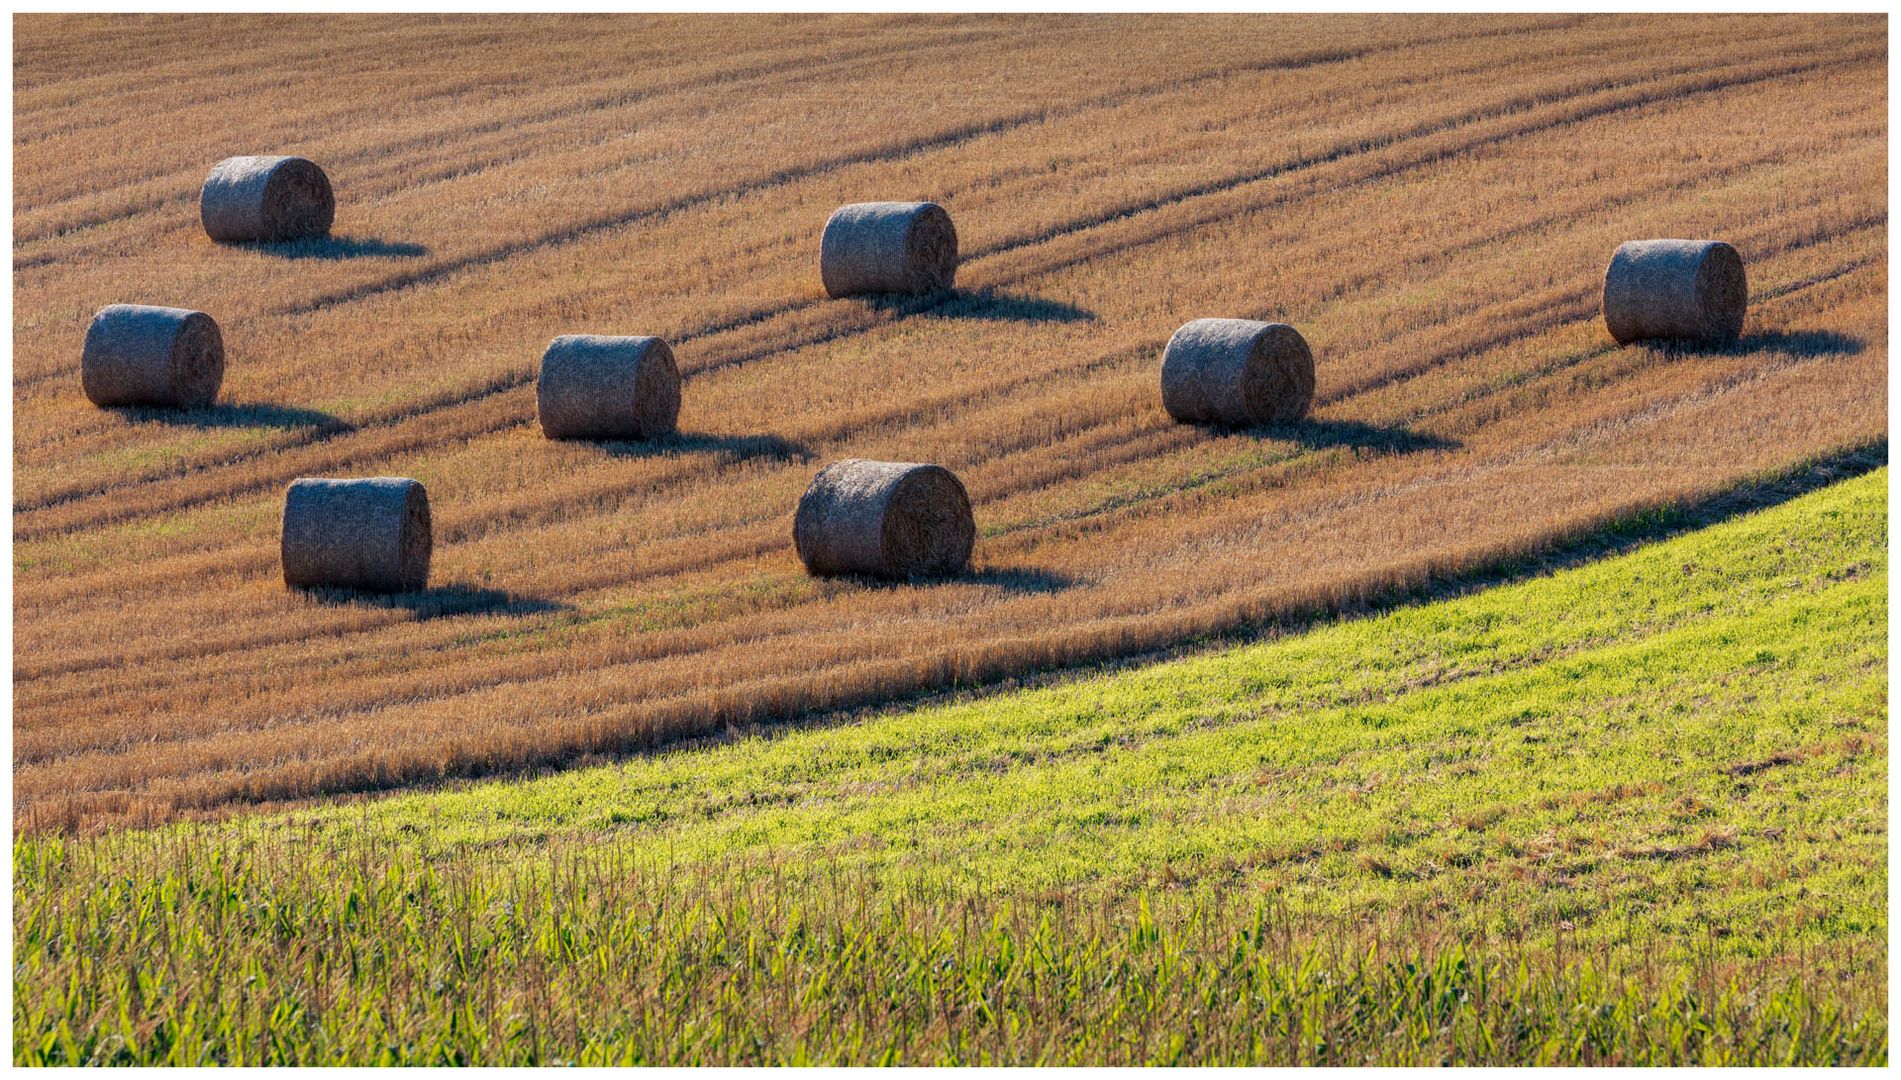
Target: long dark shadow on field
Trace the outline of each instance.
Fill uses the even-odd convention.
[[[1867,346],[1861,338],[1826,330],[1768,330],[1745,335],[1733,342],[1720,345],[1706,345],[1676,342],[1666,343],[1665,347],[1688,354],[1708,356],[1744,356],[1768,352],[1786,353],[1807,357],[1859,355]]]
[[[998,567],[994,566],[968,572],[955,578],[957,582],[994,586],[1008,592],[1020,594],[1045,594],[1065,591],[1083,583],[1078,578],[1049,569],[1030,567]]]
[[[284,242],[264,242],[243,244],[237,246],[287,260],[317,260],[334,261],[369,258],[417,258],[428,254],[429,248],[423,244],[370,237],[335,236]]]
[[[841,575],[831,579],[835,582],[870,590],[892,590],[905,588],[965,584],[973,584],[997,587],[1007,592],[1022,594],[1054,593],[1066,590],[1082,583],[1077,578],[1044,568],[993,566],[942,576],[923,576],[915,578],[886,578],[855,574]]]
[[[642,458],[699,454],[711,454],[734,460],[769,459],[785,461],[808,461],[814,459],[814,452],[804,444],[772,434],[742,435],[718,435],[703,433],[676,433],[651,440],[631,441],[598,441],[591,444],[603,454],[618,458]]]
[[[463,615],[508,615],[521,616],[573,610],[572,605],[559,601],[462,584],[451,584],[408,593],[388,594],[364,593],[346,589],[316,588],[299,590],[303,595],[325,605],[381,608],[407,611],[420,620]]]
[[[330,413],[315,409],[260,403],[250,404],[218,404],[202,408],[182,410],[145,407],[122,407],[114,410],[129,420],[203,429],[264,428],[288,431],[309,428],[325,433],[343,433],[355,430],[356,426]]]
[[[921,296],[878,295],[861,298],[859,302],[875,310],[900,316],[916,315],[928,312],[932,317],[984,321],[1042,323],[1094,322],[1096,315],[1090,310],[1067,302],[989,289],[962,292],[947,290]]]
[[[1456,449],[1462,445],[1459,440],[1399,427],[1389,427],[1348,420],[1309,420],[1291,423],[1266,425],[1244,430],[1267,438],[1292,441],[1313,450],[1344,446],[1362,449],[1401,454],[1423,451]]]

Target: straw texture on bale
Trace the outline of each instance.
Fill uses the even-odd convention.
[[[427,494],[422,484],[409,478],[381,477],[354,479],[297,479],[287,490],[282,523],[281,557],[285,583],[291,587],[331,587],[387,593],[418,591],[427,586],[432,547],[432,534]]]
[[[652,439],[675,431],[681,400],[680,378],[672,351],[666,342],[656,337],[633,336],[566,335],[555,338],[543,355],[537,382],[537,413],[545,437],[557,439]]]
[[[1737,249],[1721,241],[1658,239],[1626,242],[1617,248],[1605,273],[1602,309],[1608,330],[1619,345],[1643,339],[1680,339],[1721,343],[1736,340],[1743,327],[1747,301],[1746,272]]]
[[[1239,319],[1211,318],[1194,320],[1179,328],[1165,347],[1161,376],[1162,401],[1167,412],[1179,422],[1248,426],[1295,421],[1306,417],[1314,395],[1315,377],[1312,354],[1303,337],[1291,325]]]
[[[100,310],[89,325],[82,350],[81,367],[82,389],[90,401],[99,406],[144,405],[183,408],[205,407],[215,402],[225,366],[220,328],[207,313],[176,308],[115,303]]]
[[[899,293],[924,294],[953,288],[958,259],[957,233],[946,209],[932,202],[877,202],[846,205],[836,210],[826,224],[821,241],[821,273],[827,294],[833,298],[864,294]]]
[[[965,488],[953,473],[938,465],[848,459],[828,466],[818,473],[798,503],[794,527],[795,547],[809,573],[821,576],[856,574],[889,578],[915,578],[951,575],[967,567],[975,541],[974,517]]]
[[[334,220],[335,197],[327,176],[317,164],[300,157],[241,156],[224,159],[213,167],[200,193],[201,222],[210,238],[220,242],[263,241],[268,242],[297,240],[327,235]]]

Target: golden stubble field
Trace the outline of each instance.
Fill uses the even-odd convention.
[[[1759,471],[1886,440],[1886,22],[1882,17],[564,18],[23,18],[15,30],[15,805],[21,827],[90,827],[564,761],[911,691],[1144,649],[1472,566],[1649,506],[1715,492]],[[808,580],[789,542],[795,499],[822,463],[845,455],[940,462],[967,482],[980,531],[974,572],[950,583],[904,587]],[[412,475],[428,485],[437,526],[433,591],[391,601],[293,595],[279,579],[277,531],[283,488],[298,475]],[[1299,428],[1227,433],[1173,425],[1158,404],[1159,349],[1180,322],[1209,314],[1281,319],[1301,327],[1317,355],[1316,413]],[[1752,305],[1741,345],[1707,353],[1613,347],[1596,310],[1603,268],[1617,242],[1651,235],[1727,238],[1748,260]],[[685,380],[680,437],[658,445],[549,443],[534,424],[534,368],[549,338],[567,332],[660,334],[673,343]],[[181,416],[93,409],[78,391],[78,346],[94,310],[121,300],[203,308],[222,323],[229,362],[220,407]],[[886,303],[825,299],[817,271],[818,232],[838,203],[919,197],[950,208],[964,249],[957,297]],[[219,248],[198,227],[196,193],[210,163],[235,153],[298,153],[324,164],[339,194],[335,240],[287,249]]]

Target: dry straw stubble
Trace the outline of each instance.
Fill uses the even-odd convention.
[[[890,293],[925,294],[953,288],[958,259],[958,238],[949,213],[933,202],[875,202],[845,205],[836,210],[827,222],[821,239],[821,275],[829,297]]]
[[[272,242],[305,239],[327,235],[334,221],[335,197],[328,177],[318,165],[301,157],[274,156],[236,156],[219,161],[211,170],[200,192],[201,220],[208,236],[218,242]]]
[[[305,478],[294,481],[286,492],[282,525],[282,563],[285,582],[290,587],[327,587],[389,593],[417,591],[426,588],[432,549],[431,521],[426,490],[418,480],[396,477],[342,479]]]
[[[1677,339],[1720,343],[1736,340],[1743,328],[1747,303],[1746,273],[1740,253],[1727,242],[1702,240],[1658,239],[1626,242],[1617,248],[1605,272],[1602,309],[1607,328],[1619,345],[1643,339]]]
[[[799,556],[810,573],[821,576],[852,574],[889,578],[941,577],[958,573],[968,565],[975,539],[975,522],[967,493],[955,474],[938,465],[849,459],[829,465],[817,474],[801,498],[795,515],[794,540]]]
[[[1223,318],[1205,318],[1191,321],[1178,329],[1165,348],[1161,377],[1163,406],[1176,421],[1244,426],[1298,421],[1308,414],[1316,384],[1311,350],[1299,332],[1287,324]]]
[[[645,336],[564,335],[554,339],[543,355],[537,381],[537,415],[545,437],[556,439],[653,439],[675,431],[681,400],[681,383],[673,352],[663,339]]]
[[[225,366],[222,339],[218,324],[205,312],[158,306],[115,304],[99,310],[88,327],[82,351],[81,368],[82,389],[90,401],[99,406],[140,405],[198,409],[215,402]]]

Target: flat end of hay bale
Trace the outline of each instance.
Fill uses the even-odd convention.
[[[552,439],[614,440],[655,439],[675,432],[681,400],[681,383],[673,352],[663,339],[645,336],[566,335],[554,339],[544,353],[537,377],[537,417],[545,436]]]
[[[1678,340],[1726,344],[1740,336],[1747,313],[1747,274],[1740,253],[1727,242],[1707,240],[1656,239],[1625,242],[1617,248],[1605,270],[1602,311],[1608,333],[1621,345],[1644,340]]]
[[[858,295],[897,294],[922,295],[954,288],[958,256],[958,238],[949,212],[935,202],[875,202],[846,205],[835,210],[827,222],[821,238],[821,275],[828,297],[837,298]]]
[[[89,324],[81,353],[81,388],[89,400],[101,407],[142,405],[169,408],[203,408],[215,402],[225,368],[220,328],[208,314],[188,309],[115,303],[100,310]]]
[[[330,588],[383,593],[411,592],[426,589],[432,553],[432,526],[426,489],[419,481],[400,477],[299,478],[287,488],[282,519],[281,556],[284,581],[289,588]]]
[[[1314,358],[1303,336],[1292,325],[1242,319],[1209,318],[1190,321],[1178,329],[1165,347],[1160,381],[1164,409],[1178,422],[1242,427],[1299,421],[1309,413],[1315,388]]]
[[[283,242],[327,236],[335,219],[335,195],[326,173],[313,162],[301,157],[246,155],[224,159],[211,168],[200,194],[201,221],[208,236],[217,242]]]
[[[975,525],[968,495],[958,478],[946,468],[929,464],[846,459],[823,468],[814,478],[799,502],[794,524],[794,545],[808,572],[816,576],[860,575],[891,579],[920,579],[953,575],[967,568],[974,545]]]

